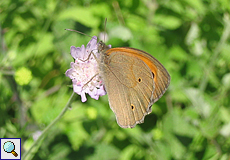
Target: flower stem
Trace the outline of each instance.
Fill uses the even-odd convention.
[[[65,107],[64,107],[62,111],[48,126],[44,129],[42,133],[39,137],[32,145],[28,151],[23,154],[22,159],[25,160],[29,159],[33,159],[34,154],[36,153],[40,146],[42,141],[43,141],[46,136],[48,132],[52,127],[53,126],[59,121],[68,109],[70,106],[72,102],[76,96],[77,95],[73,92]]]

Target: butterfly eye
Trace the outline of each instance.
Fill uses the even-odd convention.
[[[103,46],[102,45],[101,41],[99,41],[98,46],[99,47]]]

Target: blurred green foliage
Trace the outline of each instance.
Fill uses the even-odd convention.
[[[159,160],[170,159],[213,159],[227,160],[230,156],[230,41],[230,0],[126,0],[111,1],[93,0],[72,1],[64,0],[48,0],[44,1],[34,0],[9,0],[0,2],[0,28],[1,32],[0,39],[1,44],[0,54],[0,137],[9,138],[22,137],[22,152],[27,151],[43,129],[54,120],[64,107],[72,93],[71,80],[64,74],[73,60],[70,54],[70,46],[77,46],[86,45],[90,38],[86,36],[63,30],[67,28],[78,30],[92,36],[104,31],[104,22],[107,17],[106,31],[109,38],[108,42],[112,47],[127,46],[141,49],[153,55],[168,69],[172,79],[168,91],[159,101],[152,106],[153,112],[145,118],[145,123],[138,125],[132,129],[122,129],[117,125],[114,114],[109,107],[107,96],[103,96],[97,101],[88,97],[87,103],[81,103],[79,95],[74,102],[71,109],[64,116],[51,130],[31,159],[60,159],[64,160],[71,159],[102,160],[155,159]]]

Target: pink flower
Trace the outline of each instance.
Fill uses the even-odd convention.
[[[99,96],[102,96],[106,94],[106,92],[101,78],[99,74],[99,68],[98,63],[94,56],[99,57],[98,55],[99,55],[97,47],[97,38],[95,35],[89,42],[86,47],[83,45],[80,47],[82,48],[78,47],[71,46],[71,54],[72,56],[75,60],[75,62],[71,62],[71,68],[66,71],[65,75],[71,79],[72,79],[73,85],[73,89],[77,94],[81,95],[81,101],[84,102],[87,100],[85,93],[87,93],[93,98],[97,100],[98,100]]]

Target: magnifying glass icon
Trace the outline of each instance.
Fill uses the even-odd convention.
[[[15,151],[15,146],[13,142],[9,141],[8,141],[4,143],[3,147],[4,151],[8,153],[12,153],[16,158],[18,155]]]

